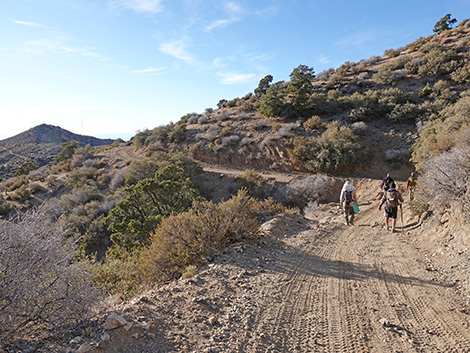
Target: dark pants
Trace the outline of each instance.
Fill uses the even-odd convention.
[[[346,223],[348,225],[353,223],[355,215],[355,213],[352,205],[344,205],[344,209],[343,209],[345,217]]]

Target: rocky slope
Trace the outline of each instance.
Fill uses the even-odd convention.
[[[41,124],[15,136],[0,141],[0,180],[12,176],[16,170],[22,163],[31,162],[35,164],[39,167],[50,163],[61,149],[61,143],[73,140],[79,142],[80,146],[84,146],[88,144],[92,146],[96,146],[109,145],[115,141],[111,139],[101,139],[89,136],[79,135],[63,129],[59,127],[45,124]]]

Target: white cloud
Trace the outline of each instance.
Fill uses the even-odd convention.
[[[74,53],[82,56],[89,57],[100,60],[108,60],[108,59],[94,50],[90,48],[82,47],[72,47],[65,44],[67,38],[61,37],[55,38],[47,38],[35,40],[27,41],[24,46],[24,51],[35,55],[52,54],[61,54]]]
[[[162,43],[158,49],[163,53],[172,56],[178,59],[182,60],[188,64],[194,64],[194,59],[187,51],[185,47],[186,38],[183,39],[165,43]]]
[[[25,21],[15,20],[14,23],[17,23],[15,24],[31,27],[39,27],[46,28],[46,26],[33,22],[29,22]]]
[[[152,67],[148,67],[148,68],[137,70],[133,70],[132,73],[134,74],[138,74],[155,73],[162,73],[163,69],[164,70],[166,69],[164,67],[156,68]]]
[[[229,73],[218,73],[218,76],[221,77],[221,83],[226,85],[243,84],[244,84],[252,82],[254,81],[252,80],[258,76],[254,74],[249,74]]]
[[[242,19],[238,18],[233,18],[229,19],[225,19],[219,20],[214,21],[205,27],[205,31],[207,32],[211,32],[213,30],[217,28],[223,28],[227,26],[232,23],[238,22]]]
[[[210,32],[217,28],[224,28],[230,24],[235,23],[241,21],[241,16],[245,12],[241,5],[235,2],[229,2],[224,5],[224,9],[228,16],[228,18],[215,20],[205,27],[205,32]]]
[[[111,10],[118,10],[116,11],[125,10],[132,10],[141,13],[146,13],[154,15],[162,11],[163,7],[162,4],[162,0],[108,0],[108,5]]]

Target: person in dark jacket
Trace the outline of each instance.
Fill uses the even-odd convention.
[[[391,177],[390,173],[387,173],[386,177],[383,180],[380,186],[381,190],[386,191],[391,188],[392,184],[393,182],[394,184],[394,179]]]
[[[400,192],[393,187],[385,191],[378,208],[380,211],[382,206],[385,203],[384,213],[386,229],[389,230],[389,219],[392,218],[392,232],[395,232],[396,223],[397,219],[398,212],[398,208],[404,201],[402,196]]]

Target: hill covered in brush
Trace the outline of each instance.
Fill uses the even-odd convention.
[[[40,167],[52,162],[62,148],[61,144],[72,140],[77,141],[79,146],[83,146],[87,145],[96,146],[109,145],[115,141],[111,139],[101,139],[93,137],[76,134],[56,126],[41,124],[17,135],[0,141],[0,179],[13,176],[18,168],[24,163],[30,163]]]

